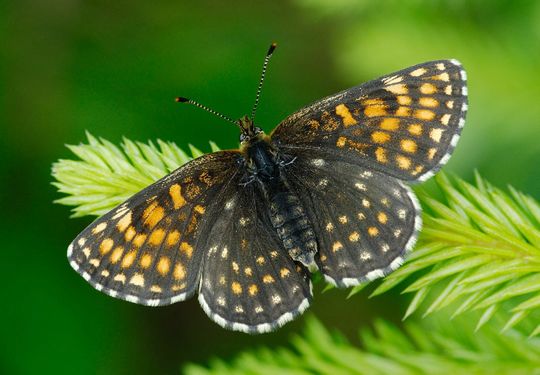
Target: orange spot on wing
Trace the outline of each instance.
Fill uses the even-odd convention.
[[[141,258],[139,262],[142,268],[147,268],[151,265],[152,259],[151,255],[149,254],[144,254]]]
[[[426,73],[427,71],[427,69],[423,68],[418,68],[413,71],[409,73],[412,76],[417,77],[422,75]]]
[[[375,152],[375,154],[378,162],[385,163],[387,162],[387,158],[385,149],[378,147]]]
[[[431,77],[429,78],[435,80],[439,80],[443,81],[448,82],[450,78],[449,79],[449,74],[446,72]]]
[[[417,145],[415,141],[409,139],[405,139],[400,142],[401,149],[406,152],[411,153],[415,153],[417,150]]]
[[[258,288],[257,285],[253,284],[251,284],[248,289],[248,291],[251,296],[255,296],[258,292]]]
[[[161,257],[158,262],[156,268],[159,273],[163,276],[167,275],[170,269],[170,261],[168,257]]]
[[[415,176],[422,172],[424,168],[423,166],[419,165],[417,165],[414,170],[414,171],[410,173],[414,176]]]
[[[384,89],[397,95],[403,95],[408,93],[408,88],[406,84],[400,83],[401,84],[396,84],[388,86],[385,86]]]
[[[161,229],[157,229],[151,232],[148,242],[152,245],[156,245],[154,246],[160,245],[163,241],[165,237],[165,231]]]
[[[369,106],[371,107],[366,107],[364,110],[364,114],[369,117],[384,116],[387,114],[386,110],[386,106]]]
[[[180,233],[178,230],[174,230],[168,233],[167,238],[166,242],[168,246],[172,246],[176,244],[179,241],[180,237]]]
[[[270,275],[268,274],[263,276],[263,282],[267,284],[269,283],[273,283],[275,281],[273,277]]]
[[[394,131],[398,129],[399,127],[400,119],[396,118],[386,118],[382,120],[380,124],[380,128],[383,130]]]
[[[176,280],[180,280],[185,278],[186,274],[186,273],[185,269],[183,265],[179,263],[177,263],[174,269],[173,275]]]
[[[411,124],[408,128],[409,133],[414,135],[418,136],[422,134],[422,125],[418,124]]]
[[[186,202],[184,197],[182,196],[181,191],[181,187],[179,184],[175,184],[171,186],[169,190],[169,194],[173,202],[174,208],[178,209],[185,205]]]
[[[131,241],[136,234],[136,233],[135,229],[131,226],[129,226],[126,231],[124,235],[124,237],[127,242]]]
[[[180,246],[180,250],[189,258],[191,258],[193,251],[193,247],[186,242],[182,242]]]
[[[119,246],[115,248],[111,254],[110,260],[113,264],[117,263],[120,259],[124,250],[123,247]]]
[[[369,117],[382,116],[386,115],[386,109],[387,107],[382,99],[377,98],[375,99],[367,99],[362,101],[362,104],[365,106],[364,110],[364,114]]]
[[[411,164],[411,160],[407,157],[401,155],[397,155],[399,156],[396,156],[396,160],[399,167],[400,168],[405,170],[410,168]]]
[[[427,107],[432,107],[430,108],[436,107],[439,105],[438,101],[435,99],[431,97],[421,97],[419,100],[419,104],[422,106]]]
[[[136,251],[131,251],[127,253],[122,260],[121,266],[122,268],[126,268],[130,267],[133,263],[136,257]]]
[[[112,248],[114,244],[114,242],[112,239],[108,238],[105,238],[101,243],[99,247],[99,250],[101,254],[105,254],[109,252]]]
[[[136,235],[133,241],[133,245],[137,247],[141,247],[144,243],[146,239],[147,235],[143,234],[140,234]]]
[[[437,91],[437,90],[436,86],[430,83],[425,83],[420,86],[420,92],[427,95],[436,93]]]
[[[430,110],[420,109],[416,109],[418,110],[415,110],[414,116],[419,119],[429,121],[434,119],[435,117],[435,112],[434,112]]]
[[[376,143],[384,143],[388,142],[391,138],[389,134],[388,133],[376,131],[377,132],[373,132],[371,136],[372,140]]]
[[[162,207],[158,206],[158,202],[154,201],[144,210],[143,215],[145,219],[144,223],[150,227],[154,227],[164,216],[164,210]]]
[[[396,110],[395,115],[398,116],[402,117],[406,117],[410,116],[411,111],[411,107],[401,106]]]
[[[351,114],[348,108],[343,104],[339,104],[336,108],[336,114],[342,117],[342,121],[345,127],[348,127],[357,124],[357,122]]]
[[[242,293],[242,289],[241,285],[237,282],[233,282],[231,285],[232,292],[237,295]]]
[[[335,252],[336,252],[343,248],[343,246],[341,242],[337,241],[332,245],[332,251]]]
[[[397,100],[398,104],[403,105],[410,105],[412,102],[412,100],[410,96],[397,96]]]

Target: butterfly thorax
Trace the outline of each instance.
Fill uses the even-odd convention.
[[[314,257],[317,251],[317,244],[313,229],[299,198],[290,188],[283,170],[295,162],[293,158],[279,153],[277,149],[271,144],[270,138],[261,132],[245,146],[245,154],[247,170],[247,181],[254,184],[256,189],[260,191],[265,202],[270,220],[289,255],[296,261],[298,261],[311,268],[316,268]]]

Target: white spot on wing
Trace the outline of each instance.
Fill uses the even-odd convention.
[[[366,191],[367,189],[365,184],[361,183],[357,183],[356,182],[355,187],[358,189],[362,191]]]
[[[394,75],[383,79],[383,81],[385,85],[389,85],[401,82],[403,79],[403,77],[398,75]]]
[[[226,202],[225,207],[226,210],[229,210],[233,208],[235,204],[235,200],[234,199],[230,199],[230,200]]]
[[[452,137],[451,142],[451,146],[454,147],[456,146],[460,137],[458,134],[456,134]]]

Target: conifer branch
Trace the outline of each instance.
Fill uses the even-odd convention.
[[[249,349],[237,355],[231,360],[213,359],[205,366],[194,364],[187,364],[183,369],[186,375],[269,374],[395,374],[401,375],[428,374],[524,374],[535,373],[540,366],[540,338],[529,339],[521,333],[511,329],[501,335],[494,323],[488,323],[481,332],[475,333],[469,323],[463,319],[453,322],[446,317],[439,319],[424,319],[417,323],[410,321],[406,323],[403,329],[382,320],[377,320],[372,329],[360,329],[361,347],[355,346],[338,334],[332,334],[319,322],[312,317],[306,319],[306,327],[302,335],[296,335],[291,339],[289,347]]]
[[[73,160],[61,159],[52,165],[52,175],[56,181],[52,183],[59,191],[67,195],[54,202],[74,207],[72,217],[79,217],[87,215],[100,216],[123,202],[142,189],[191,160],[204,153],[190,144],[190,155],[173,143],[157,140],[157,146],[152,142],[145,143],[132,141],[125,138],[119,147],[102,138],[98,139],[87,132],[88,144],[66,145],[80,160]],[[219,150],[215,143],[210,142],[211,150],[215,151]]]

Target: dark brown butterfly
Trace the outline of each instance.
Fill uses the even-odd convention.
[[[420,208],[413,191],[404,183],[422,181],[430,177],[448,160],[459,138],[467,108],[466,74],[459,62],[453,59],[427,62],[382,77],[323,99],[302,109],[285,119],[267,136],[253,121],[266,66],[275,46],[267,54],[252,116],[233,121],[241,130],[241,149],[206,154],[188,163],[143,190],[87,227],[67,248],[71,266],[97,289],[117,298],[151,306],[166,305],[187,299],[197,293],[204,311],[220,326],[249,333],[260,333],[273,330],[291,320],[307,308],[312,297],[310,271],[320,270],[328,282],[339,287],[347,287],[380,277],[399,267],[405,254],[412,248],[421,225]],[[204,108],[192,100],[178,98]]]

